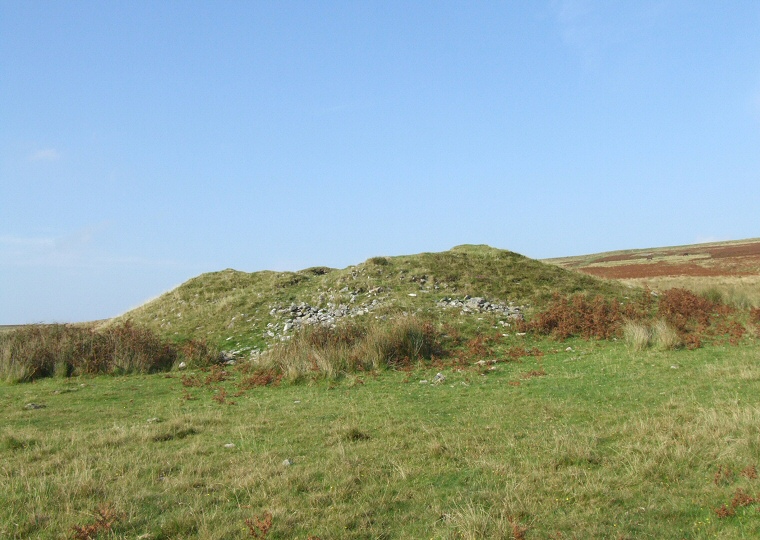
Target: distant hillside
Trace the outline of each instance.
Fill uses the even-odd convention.
[[[392,257],[374,257],[360,264],[343,269],[316,267],[294,272],[266,271],[247,273],[229,269],[200,275],[156,299],[116,319],[127,319],[150,326],[163,335],[179,341],[187,339],[207,339],[228,349],[243,351],[264,347],[304,321],[324,320],[330,322],[342,317],[372,317],[380,319],[400,313],[440,311],[449,306],[444,299],[465,300],[467,296],[482,298],[479,305],[471,305],[472,310],[492,313],[506,317],[514,307],[528,310],[547,301],[556,292],[563,294],[585,291],[596,294],[623,294],[623,288],[613,283],[531,259],[515,253],[486,246],[463,245],[444,252]],[[469,311],[458,308],[449,312]]]
[[[707,277],[724,276],[760,275],[760,239],[721,242],[669,247],[628,250],[553,259],[544,261],[569,269],[577,270],[594,276],[612,279],[632,279],[658,277],[689,276]]]
[[[760,305],[760,238],[743,240],[657,248],[628,250],[550,259],[543,261],[567,269],[576,270],[593,276],[618,280],[630,286],[648,286],[654,289],[663,289],[675,287],[685,287],[695,291],[721,295],[725,301],[743,306]]]

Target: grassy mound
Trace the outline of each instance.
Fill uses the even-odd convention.
[[[438,301],[448,297],[463,298],[468,295],[530,308],[544,305],[557,293],[567,295],[580,292],[622,297],[626,290],[620,285],[537,261],[512,252],[484,246],[464,245],[445,252],[393,257],[374,257],[360,264],[339,270],[325,267],[315,267],[296,272],[277,272],[267,271],[247,273],[230,269],[201,275],[154,300],[118,318],[116,322],[130,320],[150,328],[165,337],[177,342],[193,339],[204,339],[227,350],[245,353],[255,349],[261,350],[278,341],[288,317],[288,307],[303,304],[316,310],[348,312],[350,316],[362,316],[376,320],[392,319],[401,314],[439,314]]]

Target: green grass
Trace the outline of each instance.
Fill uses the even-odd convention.
[[[120,518],[102,538],[251,538],[245,520],[273,515],[269,539],[344,538],[511,538],[526,527],[525,538],[756,538],[760,536],[758,503],[737,507],[733,516],[720,519],[714,509],[730,504],[739,489],[753,497],[760,496],[760,479],[751,479],[751,468],[760,464],[760,344],[746,336],[739,346],[712,345],[692,351],[631,350],[622,342],[570,340],[561,344],[511,335],[496,347],[491,359],[507,360],[504,352],[515,347],[540,348],[545,356],[464,369],[444,368],[445,382],[430,385],[440,367],[348,375],[340,379],[239,390],[245,374],[229,368],[227,381],[217,372],[191,372],[185,380],[210,383],[185,387],[181,373],[40,380],[27,385],[0,385],[0,538],[72,538],[74,526],[93,524],[96,510],[109,502]],[[24,408],[27,403],[45,405],[37,410]]]

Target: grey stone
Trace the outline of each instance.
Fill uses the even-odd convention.
[[[28,404],[24,405],[24,409],[29,410],[34,410],[41,409],[46,407],[47,406],[43,404],[33,403],[26,403]]]

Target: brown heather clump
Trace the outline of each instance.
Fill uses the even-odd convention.
[[[610,339],[618,333],[622,322],[623,316],[618,303],[600,296],[589,299],[586,295],[578,294],[566,298],[556,295],[546,310],[537,314],[531,322],[527,323],[527,329],[540,334],[549,335],[558,340],[563,340],[573,336],[579,336],[586,339]]]
[[[724,504],[714,510],[718,518],[721,519],[733,516],[737,513],[734,508]]]
[[[252,518],[245,519],[245,523],[249,530],[250,536],[257,539],[265,540],[272,526],[273,515],[269,512],[265,512],[261,517],[255,516]]]
[[[72,540],[92,540],[98,536],[100,532],[108,533],[116,523],[120,521],[124,518],[123,514],[117,512],[111,503],[105,503],[97,508],[94,513],[95,523],[79,526],[72,526]]]
[[[757,468],[753,465],[749,465],[751,466],[746,467],[741,473],[742,476],[749,479],[757,479],[758,477]]]
[[[661,350],[670,350],[684,346],[688,349],[700,348],[705,339],[714,340],[725,336],[730,344],[737,345],[748,332],[742,320],[747,315],[739,312],[734,308],[684,289],[671,289],[660,293],[655,307],[652,306],[652,293],[645,288],[639,300],[625,304],[598,296],[593,298],[580,294],[568,297],[556,296],[545,310],[536,313],[530,321],[517,321],[514,326],[518,332],[531,332],[550,336],[561,341],[573,336],[589,339],[609,339],[622,335],[631,350],[638,351],[654,346]],[[750,322],[760,316],[757,311],[749,311]]]
[[[727,314],[728,307],[712,301],[685,289],[676,288],[667,290],[660,294],[658,309],[659,313],[680,332],[688,332],[696,329],[709,327],[712,315]]]

